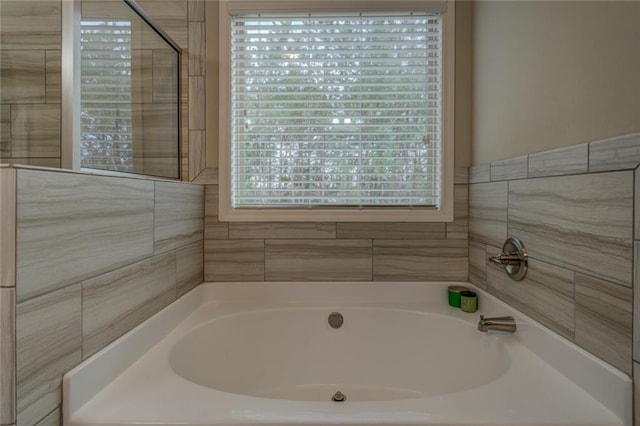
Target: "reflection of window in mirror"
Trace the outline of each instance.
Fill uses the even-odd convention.
[[[82,4],[82,16],[80,26],[80,135],[81,167],[85,168],[141,174],[173,178],[179,178],[179,77],[180,49],[161,29],[155,26],[140,7],[131,1],[115,2],[97,2],[84,0]]]
[[[104,169],[114,171],[133,172],[132,94],[131,75],[131,20],[82,20],[81,26],[81,167],[86,168]]]

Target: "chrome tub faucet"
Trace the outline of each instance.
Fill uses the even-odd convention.
[[[484,315],[480,315],[480,319],[477,326],[477,329],[482,332],[495,331],[499,331],[513,333],[515,332],[517,327],[515,320],[512,316],[497,317],[489,318],[485,318]]]

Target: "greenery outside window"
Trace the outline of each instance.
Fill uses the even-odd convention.
[[[228,32],[229,72],[221,78],[221,114],[220,215],[223,220],[364,221],[439,221],[452,220],[452,116],[452,88],[450,63],[452,40],[446,39],[452,32],[452,10],[428,10],[424,2],[409,2],[412,10],[315,10],[311,12],[269,11],[265,13],[234,13],[231,1],[229,14],[221,14]],[[364,3],[355,2],[354,7],[362,7]]]

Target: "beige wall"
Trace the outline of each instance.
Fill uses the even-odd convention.
[[[472,163],[477,164],[534,152],[640,131],[640,2],[502,2],[480,1],[473,5],[473,110]]]

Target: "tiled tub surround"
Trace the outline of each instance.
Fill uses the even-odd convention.
[[[218,185],[207,185],[205,200],[205,281],[388,281],[467,281],[468,271],[467,205],[468,192],[466,168],[456,168],[454,221],[449,223],[339,223],[333,222],[311,223],[269,223],[219,222],[218,217]]]
[[[639,309],[632,310],[634,284],[637,292],[640,279],[634,277],[634,241],[639,239],[637,225],[634,238],[634,222],[639,224],[640,212],[639,172],[637,167],[640,162],[640,133],[498,161],[470,168],[469,193],[469,240],[470,281],[495,295],[628,374],[632,374],[634,360],[640,360],[640,317]],[[523,282],[512,282],[499,267],[487,261],[488,255],[498,253],[506,236],[519,237],[528,249],[531,268]],[[635,265],[637,272],[638,241],[636,241]],[[636,335],[634,346],[632,329]]]
[[[0,313],[2,378],[0,382],[1,424],[58,424],[62,374],[203,281],[203,257],[204,187],[199,185],[19,168],[1,168],[3,185],[2,200],[3,220],[7,211],[15,210],[15,281],[3,281],[0,291]],[[15,186],[4,189],[6,173],[15,176]],[[12,276],[2,262],[2,277]],[[16,199],[12,208],[4,201]],[[10,314],[15,308],[15,325]],[[3,246],[2,259],[8,255]],[[15,326],[15,340],[10,337]]]

